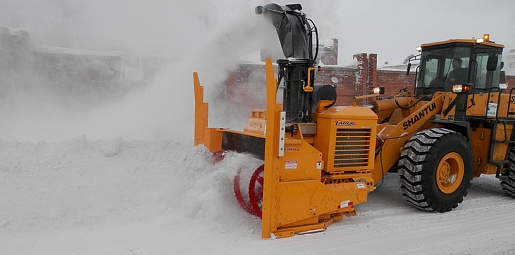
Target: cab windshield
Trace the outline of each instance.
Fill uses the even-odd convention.
[[[442,91],[446,92],[451,91],[452,85],[461,84],[468,84],[473,86],[475,91],[490,91],[494,88],[499,88],[499,83],[502,64],[502,49],[484,46],[436,46],[436,47],[423,49],[420,60],[420,71],[417,78],[416,87],[416,94],[433,94],[438,91]],[[492,65],[488,71],[489,61]]]
[[[431,94],[437,91],[450,91],[452,86],[456,84],[463,84],[471,82],[470,75],[470,63],[471,49],[468,47],[450,47],[452,48],[435,49],[422,52],[421,59],[421,67],[420,74],[417,81],[416,87],[419,89],[424,89],[425,93]]]

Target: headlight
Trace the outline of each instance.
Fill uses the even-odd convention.
[[[384,87],[373,87],[370,92],[373,94],[384,94]]]
[[[461,84],[457,85],[453,85],[452,88],[452,92],[455,93],[467,93],[471,90],[471,86],[470,85],[466,85]]]

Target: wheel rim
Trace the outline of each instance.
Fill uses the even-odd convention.
[[[443,157],[438,165],[436,173],[436,180],[438,187],[440,191],[446,194],[450,194],[454,192],[458,189],[462,182],[465,170],[463,160],[459,154],[455,152],[450,152]]]

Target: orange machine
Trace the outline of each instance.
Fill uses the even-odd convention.
[[[368,194],[388,171],[398,170],[401,189],[407,200],[417,208],[428,211],[445,212],[457,207],[466,195],[472,178],[484,174],[496,174],[501,180],[501,185],[508,195],[515,196],[515,155],[507,157],[512,150],[515,107],[513,103],[515,95],[501,93],[503,72],[501,57],[503,46],[484,39],[454,40],[421,45],[421,54],[413,59],[419,61],[415,93],[402,91],[392,96],[383,96],[379,93],[358,97],[351,106],[334,106],[337,92],[333,86],[319,86],[314,84],[314,72],[317,54],[312,52],[311,36],[317,29],[304,14],[300,5],[281,6],[271,4],[256,8],[256,13],[264,15],[276,26],[286,59],[278,60],[278,75],[276,80],[271,59],[266,60],[266,110],[253,110],[244,131],[208,127],[208,104],[203,101],[203,88],[194,72],[195,100],[195,145],[204,145],[219,157],[226,150],[253,154],[265,162],[257,168],[250,179],[248,192],[240,190],[241,176],[235,176],[234,183],[235,195],[242,208],[262,219],[262,237],[284,237],[323,230],[333,222],[355,214],[354,205],[367,201]],[[366,105],[360,105],[361,98],[374,98],[373,103]],[[460,67],[451,68],[453,61],[461,63]],[[294,35],[287,38],[284,33]]]

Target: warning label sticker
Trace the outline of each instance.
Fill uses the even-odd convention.
[[[350,204],[351,206],[351,201],[349,200],[344,200],[346,201],[342,201],[340,204],[340,208],[345,208],[349,206]]]
[[[297,161],[295,160],[286,160],[285,163],[285,169],[297,169]]]
[[[488,103],[488,106],[486,115],[489,117],[495,117],[497,113],[497,109],[498,105],[495,103]]]

